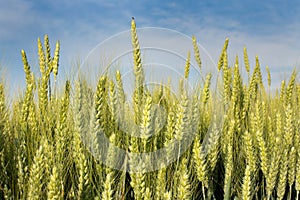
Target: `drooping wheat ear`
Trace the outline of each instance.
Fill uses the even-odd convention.
[[[45,164],[44,149],[45,143],[48,141],[44,140],[45,141],[44,144],[41,144],[34,157],[32,166],[31,166],[29,179],[28,180],[28,191],[27,198],[30,199],[40,199],[42,196],[42,188],[45,183],[44,182],[44,172]]]
[[[202,93],[202,94],[201,98],[204,105],[208,102],[210,95],[210,87],[212,74],[210,72],[206,77],[205,83],[204,86]]]
[[[252,170],[250,165],[248,164],[246,165],[245,174],[243,179],[242,192],[242,199],[245,200],[251,200],[251,172]]]
[[[229,40],[230,39],[226,38],[222,51],[218,62],[218,70],[220,71],[222,67],[224,64],[225,52],[227,52],[227,49]]]
[[[246,47],[244,47],[244,62],[246,71],[248,74],[249,77],[250,75],[250,68],[248,55]]]
[[[188,55],[186,60],[185,69],[185,74],[184,75],[185,79],[188,79],[189,74],[190,70],[190,52],[189,50]]]
[[[282,199],[283,199],[285,193],[287,181],[288,165],[288,150],[286,147],[283,151],[281,158],[281,161],[279,173],[279,177],[278,184],[276,189],[277,193],[277,199],[281,200]]]
[[[62,188],[63,184],[60,181],[58,170],[56,166],[53,166],[52,171],[50,178],[50,180],[47,187],[47,199],[54,200],[62,200],[63,198],[63,192]]]
[[[200,54],[196,38],[197,37],[193,36],[192,37],[194,52],[194,56],[198,66],[200,69],[201,71],[202,66],[201,57],[200,59]]]
[[[185,157],[183,157],[181,161],[179,169],[177,172],[178,179],[177,184],[177,198],[175,199],[183,200],[190,199],[191,191],[190,193],[191,187],[189,179],[189,175],[187,165],[187,158]]]

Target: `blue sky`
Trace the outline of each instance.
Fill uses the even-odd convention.
[[[229,49],[229,61],[231,65],[237,53],[242,63],[243,47],[247,47],[250,58],[250,64],[254,65],[255,55],[259,56],[262,68],[269,64],[274,80],[277,80],[277,85],[281,79],[285,78],[290,74],[293,67],[300,67],[300,0],[268,1],[249,0],[241,1],[237,0],[219,1],[171,1],[167,0],[161,1],[134,1],[124,0],[120,1],[88,0],[84,1],[76,0],[47,1],[43,0],[0,0],[0,52],[1,76],[5,76],[10,87],[14,89],[24,83],[24,78],[20,50],[24,49],[33,68],[37,69],[37,38],[48,34],[53,49],[57,40],[61,41],[61,50],[60,71],[67,71],[74,63],[83,58],[99,43],[113,35],[130,28],[131,17],[134,16],[138,27],[159,27],[171,29],[181,32],[189,36],[195,35],[200,44],[211,54],[216,63],[226,37],[230,38]]]

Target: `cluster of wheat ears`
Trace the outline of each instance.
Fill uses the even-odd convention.
[[[299,199],[300,185],[300,88],[295,70],[287,82],[283,81],[281,86],[274,95],[269,93],[271,82],[270,72],[267,67],[268,87],[264,87],[259,61],[256,56],[256,64],[251,74],[246,48],[244,52],[244,65],[249,80],[244,84],[237,58],[233,66],[229,66],[227,56],[228,39],[226,40],[217,66],[221,77],[218,81],[218,96],[211,88],[211,74],[207,75],[203,84],[196,87],[189,95],[184,88],[184,80],[189,78],[190,56],[183,67],[183,76],[177,95],[172,94],[168,87],[160,86],[150,91],[145,85],[145,76],[141,59],[141,53],[134,20],[131,21],[135,84],[133,97],[130,104],[124,91],[121,73],[117,70],[113,79],[104,73],[100,77],[96,88],[91,87],[86,80],[80,78],[72,85],[68,80],[60,93],[55,83],[57,78],[60,46],[57,41],[54,55],[51,56],[48,35],[44,39],[44,44],[38,38],[38,48],[40,76],[36,77],[31,70],[24,51],[21,52],[26,78],[26,88],[22,95],[9,103],[5,93],[5,84],[0,82],[0,199],[138,199],[183,199]],[[111,146],[115,146],[134,153],[151,152],[167,147],[174,138],[178,141],[185,141],[187,134],[194,136],[192,142],[180,155],[176,161],[155,170],[150,171],[136,159],[119,157]],[[155,104],[165,109],[166,120],[160,128],[155,124],[162,120],[153,110]],[[100,158],[104,156],[112,162],[121,162],[122,169],[115,169],[104,164]],[[201,61],[196,39],[193,39],[195,60],[201,69]],[[99,134],[104,134],[109,140],[109,144],[105,152],[102,147],[108,144],[99,144]],[[216,98],[221,98],[218,104],[225,109],[218,113],[214,112]],[[140,171],[129,171],[124,168],[131,165],[140,165]],[[217,127],[216,121],[217,115],[222,115],[222,128]],[[135,131],[136,135],[128,134],[126,130]],[[122,119],[123,127],[119,126]]]

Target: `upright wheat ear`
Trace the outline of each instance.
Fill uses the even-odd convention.
[[[244,60],[245,68],[248,74],[249,77],[250,75],[250,69],[249,60],[246,47],[244,47]]]
[[[224,63],[225,53],[227,50],[229,40],[230,39],[226,38],[222,51],[218,62],[218,70],[220,71]]]
[[[194,35],[192,38],[194,50],[194,56],[198,66],[200,69],[200,71],[202,67],[202,63],[201,61],[199,49],[197,43],[196,37]]]
[[[141,61],[141,56],[140,47],[136,31],[136,25],[133,17],[131,24],[131,32],[132,40],[133,56],[134,64],[133,68],[134,68],[135,81],[135,85],[133,101],[135,114],[135,123],[139,125],[141,118],[141,107],[143,99],[144,93],[144,81],[145,77],[144,76],[144,72]]]
[[[266,66],[266,69],[268,77],[268,85],[270,88],[271,84],[271,77],[270,70],[268,66]]]
[[[188,56],[186,60],[185,71],[185,79],[188,79],[190,68],[190,52],[188,52]]]

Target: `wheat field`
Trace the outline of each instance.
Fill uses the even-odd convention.
[[[132,20],[131,27],[135,84],[131,101],[125,94],[121,71],[116,71],[115,76],[111,77],[106,74],[101,74],[96,88],[89,85],[88,81],[80,78],[74,82],[66,81],[63,87],[57,84],[60,48],[58,41],[52,56],[48,36],[44,36],[44,41],[38,40],[38,50],[40,74],[34,74],[27,60],[25,51],[21,51],[26,81],[26,87],[19,97],[9,103],[5,83],[0,81],[0,199],[116,199],[120,200],[177,199],[242,199],[299,199],[300,179],[300,85],[297,81],[297,71],[293,71],[288,81],[282,81],[281,87],[273,93],[270,92],[271,80],[270,68],[266,68],[268,84],[264,85],[261,68],[258,57],[255,58],[255,66],[250,66],[246,48],[243,53],[244,63],[239,63],[237,58],[233,66],[229,66],[227,53],[228,39],[224,43],[217,66],[220,77],[217,84],[217,93],[211,86],[211,74],[207,74],[203,84],[194,88],[190,94],[185,91],[184,80],[189,78],[190,54],[182,71],[184,75],[179,83],[179,93],[174,96],[166,86],[157,87],[150,91],[145,84],[145,77],[135,22]],[[167,147],[174,138],[183,145],[188,136],[194,136],[192,141],[184,150],[176,150],[177,159],[169,164],[149,171],[146,165],[131,157],[119,157],[111,146],[120,148],[132,153],[152,152]],[[194,54],[197,65],[201,68],[201,60],[196,38],[193,36]],[[157,104],[165,110],[166,121],[161,123],[160,115],[152,111]],[[107,162],[120,164],[121,170],[110,167],[102,162],[103,156]],[[104,134],[109,140],[109,145],[99,143],[100,134]],[[140,166],[137,172],[128,170],[128,166]],[[221,129],[215,119],[222,117]],[[215,102],[219,102],[220,111],[215,112],[216,107]],[[137,135],[128,135],[126,130],[132,130]],[[176,149],[169,148],[166,153],[172,154]],[[240,73],[246,71],[248,77],[244,78]]]

